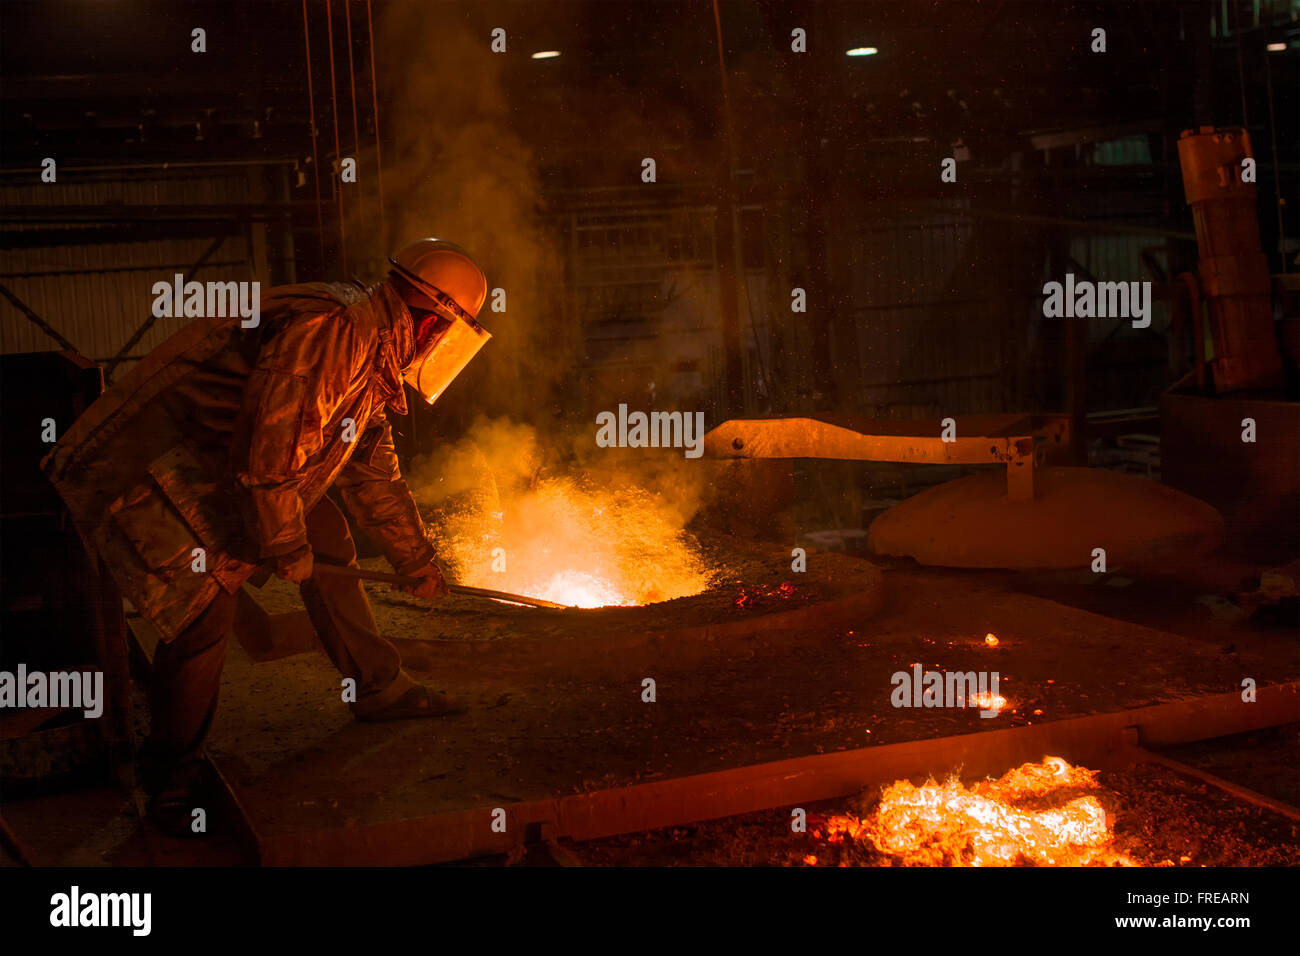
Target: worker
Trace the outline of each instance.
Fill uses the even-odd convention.
[[[347,521],[326,492],[335,487],[356,524],[372,536],[397,572],[420,580],[405,590],[419,598],[436,599],[449,590],[411,493],[401,475],[387,415],[407,413],[404,382],[431,404],[490,338],[476,320],[487,291],[485,276],[468,254],[454,243],[430,238],[411,243],[391,257],[388,278],[373,285],[313,283],[270,289],[262,298],[260,320],[252,328],[239,317],[200,317],[162,344],[90,406],[68,429],[42,464],[89,549],[159,636],[150,685],[151,730],[142,752],[141,780],[150,798],[150,815],[167,832],[184,833],[204,783],[200,750],[214,716],[238,590],[248,578],[278,577],[296,583],[322,646],[344,677],[342,694],[357,719],[368,721],[441,716],[465,709],[458,699],[418,683],[402,668],[399,652],[379,631],[359,579],[312,573],[316,563],[355,566],[356,552]]]

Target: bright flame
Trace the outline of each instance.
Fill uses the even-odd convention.
[[[698,593],[706,588],[709,580],[688,536],[667,522],[649,493],[637,488],[612,491],[588,489],[569,479],[545,479],[533,489],[496,509],[464,509],[448,516],[442,527],[440,554],[453,565],[460,583],[537,597],[574,607],[589,608],[614,605],[640,605]]]
[[[886,789],[875,812],[866,820],[850,815],[836,815],[827,819],[823,834],[829,843],[841,843],[846,839],[871,842],[876,849],[909,865],[999,866],[1026,864],[1066,866],[1099,865],[1133,866],[1135,861],[1111,848],[1112,841],[1105,810],[1094,795],[1075,795],[1066,800],[1060,791],[1096,790],[1095,771],[1071,766],[1060,757],[1048,757],[1040,764],[1027,763],[1006,773],[1000,779],[980,782],[967,789],[954,776],[941,784],[930,781],[919,788],[902,779]]]
[[[693,538],[682,529],[685,520],[671,494],[657,494],[638,484],[601,482],[578,476],[543,477],[532,431],[516,426],[497,426],[480,428],[475,441],[464,441],[439,453],[436,473],[423,472],[410,481],[419,498],[440,499],[429,523],[442,560],[456,583],[511,592],[581,608],[645,604],[696,594],[709,587],[710,576]]]
[[[999,645],[1000,641],[993,633],[987,633],[985,639],[985,644],[991,647]]]
[[[530,596],[536,597],[574,607],[586,608],[637,603],[627,600],[626,594],[603,579],[588,572],[571,570],[559,572],[551,576],[550,580],[535,589],[535,593],[530,592]]]

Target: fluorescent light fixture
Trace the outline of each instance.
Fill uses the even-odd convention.
[[[555,58],[560,56],[562,52],[555,50],[547,50],[545,51],[541,51],[531,54],[531,58],[537,60]]]
[[[1267,44],[1266,49],[1270,52],[1284,52],[1287,48],[1287,44],[1283,42],[1278,42],[1276,43],[1271,43]]]
[[[846,56],[855,57],[870,56],[878,53],[878,48],[870,46],[852,48],[846,51]]]

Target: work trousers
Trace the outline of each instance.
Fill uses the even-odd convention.
[[[223,592],[171,643],[158,643],[150,685],[151,733],[145,748],[145,784],[176,778],[176,771],[196,762],[217,710],[220,681],[236,607],[236,596]],[[393,644],[380,635],[360,579],[324,575],[314,576],[300,585],[300,593],[322,646],[343,676],[357,681],[353,712],[362,716],[384,709],[417,684],[401,667],[400,655]],[[317,563],[355,566],[356,551],[344,515],[330,499],[323,496],[305,518],[308,540]],[[341,694],[341,689],[320,688],[321,695]]]

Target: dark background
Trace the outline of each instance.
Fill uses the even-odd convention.
[[[1187,344],[1169,341],[1163,287],[1196,262],[1175,147],[1180,130],[1206,124],[1247,126],[1257,159],[1261,239],[1273,272],[1296,271],[1297,69],[1300,29],[1291,5],[1275,0],[1160,2],[791,2],[724,0],[719,5],[727,84],[725,99],[713,7],[707,2],[204,2],[14,0],[4,3],[0,283],[114,378],[174,329],[162,320],[122,351],[148,316],[152,281],[200,266],[196,279],[258,278],[266,283],[380,275],[393,246],[425,233],[462,241],[511,300],[505,315],[483,315],[496,340],[426,421],[425,432],[458,433],[481,411],[539,423],[590,423],[595,411],[616,406],[705,408],[711,425],[725,415],[839,410],[906,418],[1066,408],[1065,325],[1041,319],[1042,282],[1065,274],[1157,283],[1153,327],[1096,319],[1087,328],[1086,411],[1146,408],[1186,369]],[[5,353],[59,347],[5,300],[0,345]],[[338,192],[330,171],[338,154],[357,157],[361,181]],[[42,186],[36,165],[47,155],[60,161],[58,185]],[[958,158],[958,182],[940,182],[940,161]],[[808,313],[790,312],[791,288],[807,290]],[[507,53],[489,51],[491,28],[507,30]],[[207,30],[207,53],[190,52],[192,27]],[[793,28],[807,30],[808,53],[790,52]],[[656,158],[658,182],[641,182],[641,159]],[[1093,28],[1106,29],[1107,53],[1090,52]],[[844,56],[862,44],[879,48],[875,57]]]

